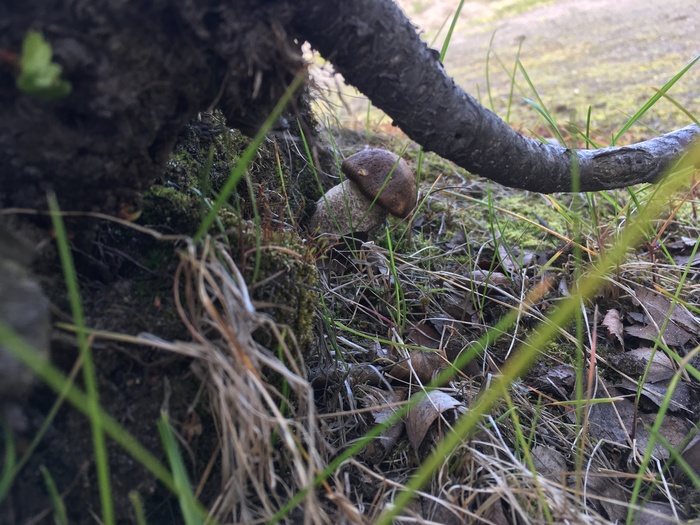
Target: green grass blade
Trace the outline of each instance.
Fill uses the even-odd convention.
[[[512,70],[513,71],[509,73],[510,83],[508,101],[506,111],[505,123],[510,123],[510,117],[514,98],[514,94],[516,86],[516,80],[515,80],[521,53],[524,39],[520,39],[515,59]]]
[[[129,492],[129,499],[134,509],[135,519],[136,525],[147,525],[143,504],[139,495],[136,491]]]
[[[91,349],[87,339],[87,335],[76,273],[65,227],[63,222],[55,195],[49,194],[48,201],[53,226],[56,233],[56,240],[63,271],[72,313],[77,330],[76,335],[78,345],[83,364],[83,375],[87,398],[87,411],[91,426],[103,522],[107,525],[114,525],[115,521],[111,491],[108,458],[102,420],[102,412],[100,408],[96,374],[93,362]]]
[[[464,0],[460,0],[459,4],[453,17],[445,39],[442,46],[440,54],[440,62],[444,61],[456,24],[461,11],[464,4]]]
[[[528,98],[524,98],[525,102],[536,110],[542,117],[546,122],[551,131],[557,136],[557,138],[562,145],[566,144],[566,142],[561,134],[558,129],[556,123],[546,109],[533,100]],[[543,141],[546,141],[546,138],[538,136],[538,138]]]
[[[544,119],[550,128],[550,129],[560,141],[562,145],[567,144],[559,130],[555,120],[554,119],[539,95],[537,90],[534,84],[530,78],[521,61],[518,59],[516,62],[528,85],[535,96],[537,103],[528,98],[525,98],[525,102],[532,106]]]
[[[612,142],[613,147],[624,133],[640,118],[691,68],[700,58],[700,54],[698,54],[679,72],[675,75],[636,112],[613,138]]]
[[[389,228],[385,226],[386,239],[387,239],[389,259],[389,269],[394,281],[394,291],[396,298],[396,317],[394,321],[398,328],[398,333],[402,335],[405,331],[407,316],[407,309],[402,287],[396,267],[395,255]]]
[[[173,475],[173,479],[176,486],[181,510],[184,521],[186,525],[200,525],[204,522],[197,507],[196,500],[192,491],[187,471],[174,436],[166,413],[162,411],[160,420],[158,423],[158,428],[169,463]]]
[[[200,241],[206,234],[218,215],[220,210],[237,186],[253,159],[259,147],[266,135],[272,128],[277,119],[302,84],[306,76],[305,70],[296,76],[264,122],[261,128],[248,146],[241,155],[236,165],[232,168],[229,176],[219,193],[210,211],[204,218],[193,238],[195,242]]]
[[[45,466],[41,466],[40,469],[54,510],[54,522],[58,525],[68,525],[68,519],[65,505],[58,491],[55,483],[49,471]]]
[[[667,94],[669,93],[663,93],[663,98],[668,101],[672,104],[680,111],[687,116],[689,120],[690,120],[696,125],[700,126],[700,120],[692,113],[679,102],[674,98]],[[656,90],[657,92],[660,90]]]
[[[491,55],[493,52],[493,41],[495,37],[495,30],[491,36],[488,47],[485,64],[485,79],[486,85],[487,97],[489,101],[489,107],[491,111],[496,112],[493,96],[491,88],[490,63]]]
[[[3,502],[8,493],[13,481],[15,468],[16,456],[16,448],[13,434],[8,424],[4,423],[2,426],[5,449],[4,459],[2,472],[0,472],[0,504]]]

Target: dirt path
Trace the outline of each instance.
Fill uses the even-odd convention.
[[[621,125],[659,88],[700,52],[700,8],[696,3],[683,0],[561,0],[548,3],[536,0],[486,1],[465,3],[445,61],[448,70],[462,86],[490,106],[487,94],[486,63],[489,41],[493,36],[493,49],[508,71],[512,70],[518,46],[522,42],[521,61],[543,100],[561,122],[571,121],[582,125],[589,105],[593,107],[593,123],[604,134]],[[458,0],[397,0],[411,19],[425,32],[427,40],[432,40],[458,4]],[[700,95],[696,87],[700,82],[699,63],[671,90],[670,95],[691,112],[700,118]],[[662,101],[644,117],[644,123],[661,132],[690,123],[690,119],[667,101]],[[511,81],[492,54],[489,75],[494,109],[505,117]],[[517,83],[523,91],[516,94],[510,122],[532,127],[538,121],[535,112],[521,100],[524,96],[533,97],[521,73]],[[450,18],[433,46],[440,48]],[[524,4],[538,4],[527,9]]]

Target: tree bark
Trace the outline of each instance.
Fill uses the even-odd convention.
[[[445,72],[437,52],[426,45],[398,6],[390,0],[304,0],[296,20],[296,27],[302,37],[332,62],[348,83],[354,85],[391,118],[414,141],[471,172],[485,177],[507,186],[545,193],[576,190],[593,191],[624,187],[639,183],[656,181],[682,154],[687,146],[700,135],[700,128],[692,125],[657,138],[629,146],[590,150],[572,150],[522,136],[460,88]],[[572,165],[577,165],[578,184],[572,180]]]

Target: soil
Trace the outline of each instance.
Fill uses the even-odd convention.
[[[193,338],[177,311],[173,290],[181,252],[185,247],[177,235],[193,236],[202,218],[201,175],[206,172],[210,191],[218,191],[228,177],[231,164],[251,140],[224,126],[219,111],[191,122],[182,130],[165,171],[142,196],[135,224],[176,238],[162,241],[121,224],[82,217],[79,229],[71,229],[73,253],[87,327],[107,333],[135,336],[145,332],[167,341],[187,341]],[[229,244],[228,253],[241,269],[257,308],[281,326],[290,326],[301,348],[309,347],[317,302],[315,264],[285,254],[301,250],[303,244],[298,229],[280,227],[282,220],[294,222],[304,216],[304,207],[315,201],[319,183],[308,165],[291,166],[290,143],[273,134],[258,151],[249,186],[243,183],[231,200],[238,213],[221,214],[228,234],[218,239]],[[218,435],[201,377],[192,367],[193,360],[170,352],[114,341],[109,336],[91,341],[102,408],[163,463],[166,456],[155,424],[165,410],[176,434],[182,436],[190,478],[200,480],[217,445]],[[80,412],[64,402],[41,441],[13,483],[11,492],[0,504],[0,525],[53,522],[53,509],[40,468],[46,468],[59,489],[70,523],[94,523],[92,517],[101,513],[96,481],[90,421]],[[108,441],[112,495],[117,523],[133,523],[134,511],[128,495],[136,492],[145,506],[148,523],[181,523],[177,502],[146,468],[115,444]],[[60,264],[52,242],[46,242],[32,267],[52,305],[53,322],[73,323]],[[16,447],[20,458],[27,450],[57,398],[49,387],[38,383],[30,393],[19,398],[21,410]],[[55,328],[52,335],[51,362],[68,375],[79,358],[73,331]],[[245,254],[256,246],[258,232],[251,225],[250,190],[255,194],[266,242],[283,248],[260,257]],[[200,501],[209,506],[217,495],[221,480],[215,473],[202,486]],[[296,184],[284,192],[280,176],[294,172]],[[271,344],[261,330],[256,335],[263,344]],[[290,116],[295,130],[300,125]],[[180,282],[181,293],[189,288]],[[24,226],[29,231],[36,232],[30,224]],[[84,387],[78,373],[77,385]],[[297,192],[305,187],[306,196]]]

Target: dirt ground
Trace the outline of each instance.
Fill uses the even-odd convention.
[[[700,52],[697,36],[700,32],[700,17],[695,3],[676,0],[661,2],[654,0],[561,0],[552,2],[535,0],[527,2],[501,1],[465,2],[444,63],[459,84],[489,106],[486,68],[489,42],[495,55],[491,56],[489,74],[494,110],[505,117],[510,84],[507,74],[495,58],[499,58],[510,74],[519,47],[522,42],[521,61],[543,101],[561,119],[583,123],[589,106],[593,106],[592,123],[604,133],[619,127],[650,97]],[[399,4],[435,47],[439,49],[459,2],[455,0],[398,0]],[[664,132],[692,122],[669,102],[662,100],[641,121],[658,131]],[[695,67],[668,93],[689,111],[697,115],[700,99],[695,88],[700,80],[700,67]],[[533,97],[520,73],[516,82],[525,92],[516,95],[511,123],[533,126],[537,119],[535,111],[521,101],[524,96]]]

